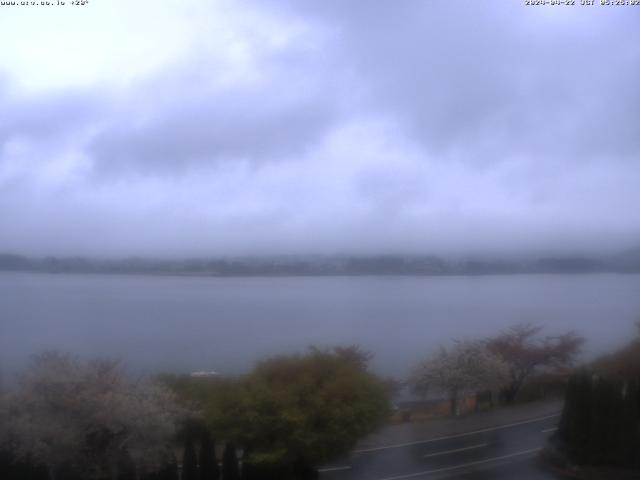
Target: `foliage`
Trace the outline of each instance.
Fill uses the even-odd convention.
[[[611,354],[604,356],[593,362],[589,370],[583,369],[570,378],[566,394],[564,407],[557,435],[555,440],[574,462],[583,464],[604,465],[640,469],[640,365],[640,339],[634,339],[626,346]]]
[[[249,375],[235,379],[178,377],[164,376],[163,380],[175,390],[185,403],[200,409],[211,430],[219,437],[232,441],[251,451],[251,458],[246,460],[256,467],[269,465],[274,466],[313,465],[349,451],[360,437],[372,431],[386,418],[389,408],[386,388],[383,381],[367,371],[368,354],[357,347],[351,346],[328,350],[312,348],[304,355],[277,356],[260,362]]]
[[[159,381],[170,388],[176,395],[181,407],[196,414],[183,423],[180,433],[182,437],[194,436],[201,433],[203,427],[225,438],[233,437],[235,430],[233,422],[229,422],[229,417],[239,414],[240,404],[246,396],[247,377],[193,377],[186,375],[163,374],[157,377]]]
[[[166,459],[169,443],[174,433],[176,421],[180,412],[175,403],[173,394],[164,387],[150,381],[131,381],[117,362],[101,360],[83,362],[72,356],[56,353],[47,353],[36,357],[21,379],[18,388],[7,399],[8,425],[6,434],[9,443],[16,455],[46,465],[52,473],[65,466],[72,465],[86,479],[112,477],[121,461],[124,449],[142,472],[151,471],[162,466]]]
[[[168,460],[158,471],[148,474],[141,479],[143,480],[179,480],[179,475],[177,463],[175,458],[171,455]]]
[[[565,395],[569,379],[572,372],[568,372],[564,370],[541,372],[530,376],[520,389],[517,396],[519,402],[526,402],[540,400],[551,397],[557,398],[561,398]]]
[[[4,449],[0,448],[0,478],[7,479],[12,475],[13,465],[14,458],[9,451]]]
[[[391,376],[387,376],[382,379],[384,385],[389,399],[395,399],[400,393],[406,384],[402,381],[396,378]]]
[[[461,394],[494,388],[502,384],[507,375],[507,367],[501,359],[489,351],[481,341],[457,340],[450,349],[441,348],[433,355],[418,365],[412,376],[412,381],[415,390],[425,390],[432,387],[448,394],[451,404],[451,413],[455,415],[458,410],[458,399]]]
[[[366,370],[370,361],[373,357],[372,353],[362,349],[360,346],[354,344],[346,346],[338,346],[333,349],[333,352],[338,359],[361,370]],[[310,349],[312,352],[322,354],[322,350],[312,346]]]
[[[599,377],[591,372],[584,370],[573,375],[569,382],[563,411],[555,441],[567,454],[571,460],[579,464],[606,465],[640,469],[640,382],[636,380],[623,382],[616,378]]]
[[[200,480],[218,480],[220,476],[219,468],[215,452],[215,442],[212,440],[209,431],[202,432],[201,438],[199,459],[200,473]]]
[[[240,478],[237,455],[236,450],[234,444],[229,442],[225,446],[223,453],[223,460],[222,471],[224,480],[239,480]]]
[[[570,366],[579,352],[584,340],[573,332],[569,332],[556,336],[538,337],[542,327],[524,323],[513,326],[507,331],[491,339],[487,343],[489,350],[500,357],[509,366],[509,381],[502,391],[504,399],[508,402],[514,401],[525,381],[538,370],[542,368],[553,369]]]
[[[196,455],[196,453],[192,439],[188,438],[185,443],[185,446],[183,454],[182,469],[182,474],[181,476],[182,480],[197,480],[199,475],[198,468],[198,461]]]
[[[640,337],[632,341],[625,347],[609,355],[604,356],[598,359],[594,364],[594,371],[598,374],[611,378],[615,377],[621,380],[640,378]]]
[[[0,450],[0,479],[5,480],[49,480],[49,474],[47,470],[44,466],[33,461],[29,457],[17,458],[8,450]]]
[[[261,475],[257,468],[250,459],[251,457],[251,452],[249,448],[245,448],[243,452],[242,462],[241,479],[244,480],[268,480],[268,475]]]
[[[118,462],[117,471],[118,474],[117,479],[120,480],[136,480],[136,467],[131,457],[126,449],[121,451],[120,458]]]
[[[620,381],[609,379],[598,379],[592,384],[591,397],[592,415],[590,427],[589,461],[598,464],[621,464],[622,443],[625,420],[623,416],[624,410],[624,386]]]
[[[592,409],[591,404],[592,398],[591,394],[592,384],[591,373],[586,370],[581,370],[570,377],[565,394],[565,401],[559,425],[558,436],[562,438],[565,445],[569,447],[570,451],[570,456],[579,461],[585,461],[587,457],[587,453],[591,432],[591,421]]]

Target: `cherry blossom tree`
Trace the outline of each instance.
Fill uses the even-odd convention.
[[[556,336],[539,337],[542,327],[522,322],[488,341],[487,345],[490,351],[499,356],[509,367],[509,381],[501,392],[506,402],[513,402],[521,388],[527,379],[538,370],[545,368],[550,369],[570,366],[579,352],[584,340],[573,332],[569,332]]]
[[[17,455],[24,456],[47,466],[52,480],[61,467],[71,465],[87,479],[117,478],[118,464],[126,451],[140,472],[152,471],[160,467],[169,455],[169,447],[181,412],[174,401],[173,394],[164,387],[147,380],[134,381],[129,378],[119,363],[105,360],[85,362],[67,354],[47,353],[35,357],[33,363],[22,376],[16,391],[10,394],[7,402],[8,426],[6,437]]]
[[[459,414],[458,401],[461,394],[496,388],[503,384],[507,377],[508,371],[507,365],[497,356],[489,351],[483,342],[467,340],[456,340],[450,349],[442,347],[433,355],[419,364],[413,373],[412,380],[415,390],[422,391],[433,389],[444,392],[448,395],[451,406],[451,415]]]

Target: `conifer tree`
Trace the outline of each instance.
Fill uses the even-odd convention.
[[[624,420],[622,416],[622,387],[620,383],[614,380],[601,378],[596,381],[592,393],[592,414],[588,462],[596,464],[618,464],[620,459],[622,433],[623,429],[622,424]]]
[[[196,453],[193,442],[191,438],[187,438],[185,445],[183,457],[182,467],[182,471],[181,480],[198,480],[198,469]]]
[[[0,478],[12,480],[13,470],[13,457],[9,451],[4,450],[0,450]]]
[[[215,451],[215,442],[212,440],[209,432],[205,430],[202,434],[199,457],[200,473],[200,480],[218,480],[220,477],[220,473]]]
[[[224,450],[223,457],[223,480],[240,480],[239,470],[238,465],[238,461],[235,447],[233,443],[227,443]]]
[[[157,480],[179,480],[179,473],[176,459],[172,454],[171,460],[159,471],[157,476]]]
[[[636,389],[635,387],[635,400],[636,422],[636,428],[634,434],[635,442],[634,440],[632,458],[633,456],[633,465],[635,468],[640,469],[640,377],[635,380]]]
[[[570,456],[576,461],[581,462],[585,460],[588,454],[587,450],[590,437],[592,414],[591,402],[592,398],[592,384],[591,373],[586,370],[582,370],[571,376],[569,380],[565,396],[565,403],[559,426],[558,437],[567,450]]]
[[[125,449],[122,453],[117,465],[118,471],[118,480],[136,480],[136,468],[134,463],[128,451]]]
[[[28,455],[27,457],[14,461],[11,470],[14,480],[48,480],[49,477],[47,469],[43,465],[35,463]]]
[[[622,415],[624,420],[622,427],[622,436],[621,440],[623,461],[623,465],[630,468],[639,467],[640,453],[640,402],[639,398],[640,394],[640,383],[636,380],[627,382],[625,390],[624,403]]]
[[[249,448],[245,448],[243,454],[242,459],[241,480],[256,480],[256,470],[251,460],[251,451]]]

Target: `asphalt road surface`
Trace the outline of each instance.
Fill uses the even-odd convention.
[[[550,472],[543,470],[535,459],[557,425],[560,415],[555,413],[509,423],[497,424],[465,432],[424,438],[407,442],[394,443],[355,450],[349,457],[320,469],[320,480],[359,480],[450,479],[483,480],[493,479],[542,480],[557,479]]]

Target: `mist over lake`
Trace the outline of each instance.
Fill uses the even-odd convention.
[[[374,353],[372,368],[381,373],[402,376],[423,356],[453,338],[489,336],[515,323],[525,321],[545,325],[546,334],[561,333],[571,328],[586,337],[585,359],[623,343],[634,331],[633,322],[640,317],[640,275],[527,275],[423,277],[297,277],[223,278],[150,276],[1,273],[0,278],[0,356],[2,376],[9,376],[27,363],[31,354],[51,349],[73,352],[85,357],[104,356],[121,358],[135,372],[214,370],[225,375],[249,370],[255,361],[267,355],[302,351],[310,344],[322,346],[356,343]]]

